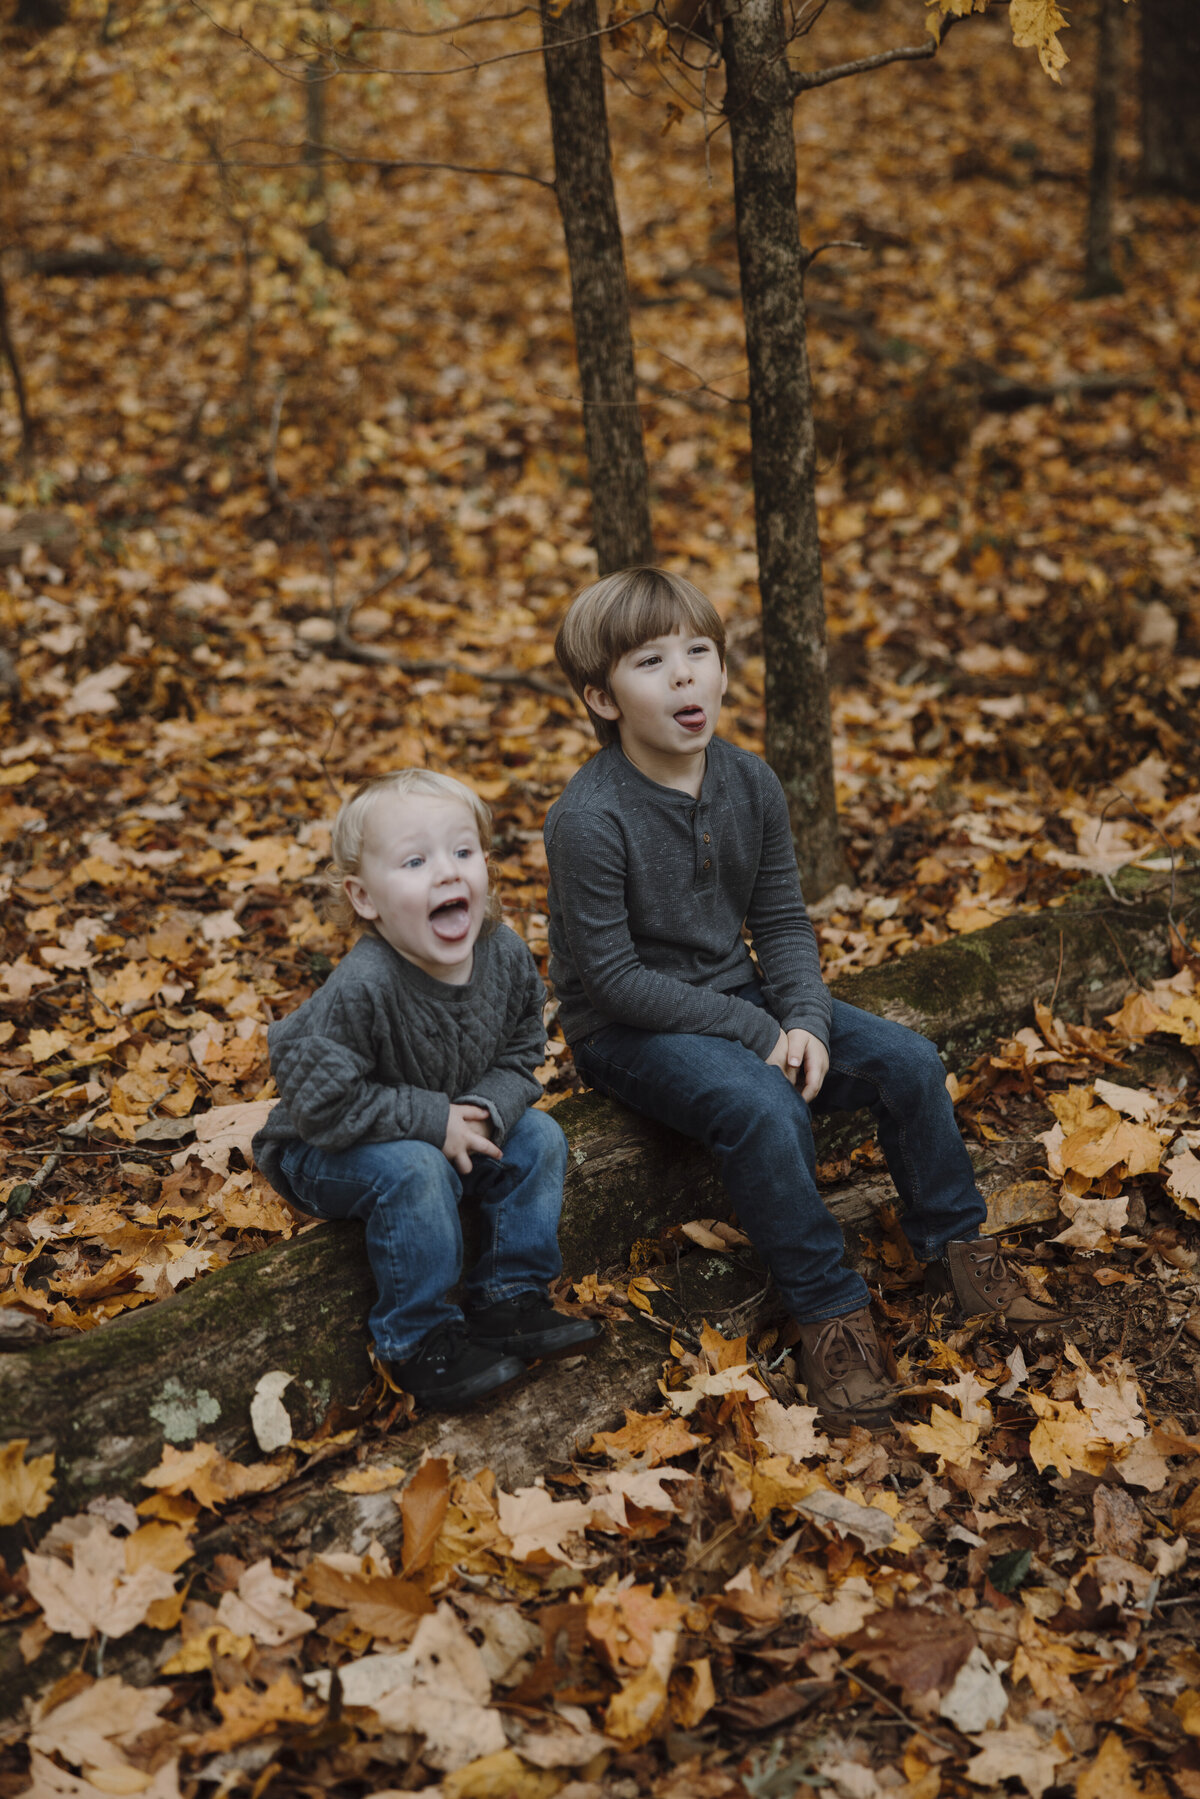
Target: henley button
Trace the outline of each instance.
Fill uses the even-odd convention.
[[[705,870],[709,869],[711,866],[711,860],[707,858],[704,862],[703,866]]]
[[[703,836],[704,843],[708,844],[710,841],[710,834],[706,832]]]

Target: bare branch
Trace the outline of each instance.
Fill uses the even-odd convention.
[[[409,68],[356,62],[352,65],[343,62],[336,50],[331,51],[328,45],[315,46],[332,59],[332,65],[327,79],[342,76],[386,75],[434,78],[459,75],[496,64],[543,54],[541,41],[534,45],[479,58],[467,59],[455,66],[439,68]],[[272,56],[251,40],[242,28],[235,30],[214,17],[199,0],[190,0],[190,4],[222,35],[241,44],[283,78],[302,84],[308,79],[306,65],[299,61],[294,69],[285,61]],[[602,38],[642,19],[656,16],[654,7],[648,7],[614,24],[602,26],[597,30],[553,45],[552,49],[565,50],[594,38]]]
[[[443,36],[453,32],[490,24],[508,22],[530,14],[536,15],[539,9],[535,6],[518,6],[509,11],[479,14],[461,21],[422,29],[401,25],[391,24],[383,25],[353,21],[353,31],[355,35],[396,35],[416,39],[422,39]]]
[[[806,271],[821,253],[827,250],[838,248],[845,248],[862,251],[868,247],[860,242],[852,240],[830,240],[816,246],[810,251],[804,251],[804,264]]]
[[[374,157],[343,149],[339,146],[322,143],[313,143],[308,146],[348,165],[376,167],[386,172],[411,169],[420,170],[442,170],[464,174],[518,179],[534,183],[552,192],[555,188],[555,182],[532,172],[502,167],[486,167],[431,160],[408,160]]]
[[[790,70],[792,91],[796,94],[825,86],[844,78],[877,69],[896,62],[927,60],[935,57],[951,30],[962,21],[962,16],[952,15],[945,20],[938,38],[931,35],[921,44],[898,47],[846,63],[815,71]]]
[[[874,70],[895,62],[925,60],[935,57],[940,45],[931,35],[923,44],[898,47],[850,62],[815,71],[791,70],[792,89],[796,94],[828,85],[843,78]]]

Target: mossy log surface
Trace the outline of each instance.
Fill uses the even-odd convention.
[[[634,1314],[628,1322],[613,1323],[590,1354],[540,1366],[485,1407],[461,1416],[426,1415],[378,1444],[368,1463],[414,1468],[424,1453],[454,1458],[458,1471],[469,1474],[490,1467],[502,1489],[512,1493],[588,1446],[594,1432],[620,1421],[622,1409],[653,1408],[667,1348],[663,1329]],[[235,1554],[248,1564],[283,1547],[319,1552],[336,1549],[362,1553],[376,1540],[398,1561],[402,1543],[402,1517],[394,1498],[400,1487],[369,1495],[345,1494],[330,1483],[347,1465],[334,1460],[225,1520],[199,1528],[188,1575],[210,1566],[217,1554]],[[687,1254],[664,1280],[671,1293],[657,1302],[669,1326],[697,1329],[705,1318],[730,1335],[766,1321],[773,1298],[752,1258],[695,1253]],[[80,1664],[80,1643],[54,1635],[31,1664],[20,1653],[20,1623],[0,1628],[0,1718],[15,1713],[26,1696],[36,1695]],[[105,1647],[105,1670],[135,1685],[149,1685],[179,1640],[142,1627]],[[13,1532],[9,1564],[19,1562],[19,1533]]]
[[[359,1232],[343,1226],[318,1226],[283,1244],[235,1262],[173,1297],[87,1334],[0,1356],[0,1441],[27,1436],[31,1453],[56,1455],[55,1505],[38,1526],[103,1494],[137,1495],[139,1478],[160,1459],[164,1443],[184,1447],[200,1436],[233,1456],[254,1451],[248,1408],[257,1380],[270,1369],[290,1371],[311,1432],[334,1406],[352,1406],[371,1380],[365,1324],[372,1288]],[[987,1042],[1030,1021],[1035,998],[1054,999],[1057,1012],[1075,1018],[1113,1008],[1131,983],[1168,972],[1167,884],[1160,878],[1130,875],[1118,887],[1129,903],[1116,903],[1098,883],[1079,889],[1069,905],[1019,917],[835,984],[837,997],[904,1022],[935,1039],[951,1067],[960,1068]],[[726,1212],[710,1158],[691,1143],[593,1095],[556,1108],[571,1149],[561,1236],[564,1265],[573,1276],[625,1261],[632,1243],[694,1217]],[[1177,881],[1176,910],[1200,899],[1200,874],[1191,871]],[[830,1195],[832,1208],[847,1221],[862,1210],[860,1193]]]

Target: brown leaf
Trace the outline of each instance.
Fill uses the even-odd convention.
[[[814,1679],[778,1684],[757,1695],[727,1699],[715,1707],[714,1716],[727,1728],[737,1731],[755,1732],[771,1729],[809,1709],[832,1693],[832,1682]]]
[[[875,1614],[853,1635],[845,1639],[844,1647],[854,1650],[868,1668],[887,1683],[899,1687],[908,1699],[931,1692],[946,1693],[977,1642],[975,1632],[963,1617],[922,1607],[899,1608]]]
[[[406,1575],[419,1571],[428,1564],[448,1509],[449,1499],[449,1463],[443,1458],[426,1458],[404,1488],[399,1500],[403,1524],[402,1572]]]

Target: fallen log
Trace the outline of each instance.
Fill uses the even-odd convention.
[[[234,1262],[172,1297],[86,1334],[0,1355],[0,1439],[29,1438],[29,1454],[55,1454],[56,1497],[42,1524],[103,1494],[137,1495],[139,1478],[160,1459],[164,1443],[185,1447],[200,1436],[231,1456],[254,1451],[248,1407],[260,1375],[277,1368],[291,1373],[310,1435],[335,1408],[353,1405],[370,1381],[365,1324],[372,1288],[359,1234],[343,1226],[305,1228],[295,1239]],[[993,1038],[1031,1021],[1034,998],[1054,999],[1057,1012],[1075,1019],[1115,1007],[1131,983],[1168,972],[1168,881],[1131,871],[1111,898],[1098,883],[1081,887],[1063,907],[1018,917],[835,984],[837,997],[918,1028],[937,1042],[950,1068],[960,1069]],[[574,1276],[627,1261],[631,1245],[693,1218],[727,1211],[710,1159],[694,1144],[596,1096],[584,1095],[555,1108],[571,1147],[561,1237],[565,1268]],[[872,1209],[860,1186],[828,1196],[837,1215],[848,1223]],[[1200,872],[1176,880],[1176,909],[1200,899]]]

